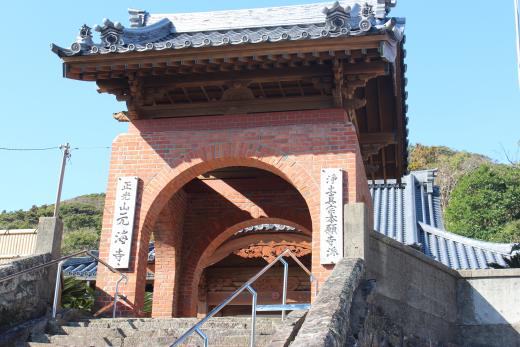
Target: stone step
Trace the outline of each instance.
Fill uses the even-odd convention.
[[[118,347],[123,347],[130,346],[135,347],[168,346],[175,341],[175,337],[166,336],[160,337],[130,337],[124,338],[110,337],[92,336],[86,337],[82,336],[60,335],[47,335],[49,343],[41,343],[30,346],[65,346],[70,347],[74,346],[89,347],[103,347],[107,346]],[[249,342],[249,335],[239,335],[237,336],[229,335],[224,331],[220,335],[209,337],[210,346],[220,345],[218,346],[248,346]],[[203,346],[202,339],[198,336],[192,336],[185,341],[181,346]],[[255,338],[256,346],[264,346],[270,341],[271,336],[267,335],[260,335]]]
[[[112,337],[119,337],[123,338],[128,337],[151,337],[174,336],[180,336],[190,328],[180,328],[176,327],[170,328],[161,328],[145,330],[132,328],[132,327],[111,328],[95,327],[84,327],[62,326],[47,331],[49,333],[55,335],[93,336]],[[247,335],[250,333],[250,329],[241,327],[239,328],[227,328],[206,326],[204,325],[201,330],[209,336],[214,336],[220,334],[224,331],[229,335]],[[275,326],[270,325],[268,326],[257,326],[256,331],[258,335],[269,335],[274,333],[276,329]]]
[[[104,320],[93,320],[73,322],[69,322],[66,326],[77,327],[102,328],[129,328],[141,330],[153,330],[163,328],[183,328],[187,330],[198,322],[198,320],[169,320]],[[209,328],[232,329],[244,328],[247,329],[251,327],[251,319],[242,319],[238,320],[216,318],[208,320],[203,326],[207,329]],[[262,318],[256,320],[256,328],[266,328],[271,327],[280,322],[280,319],[266,319]]]
[[[210,346],[228,346],[245,347],[249,346],[250,339],[249,335],[238,336],[226,335],[226,332],[222,332],[221,336],[209,337],[208,341]],[[143,339],[131,337],[124,340],[124,346],[140,347],[161,346],[170,346],[176,339],[169,339],[166,337],[153,338]],[[181,346],[197,346],[203,347],[203,340],[198,336],[192,336],[185,341]],[[255,338],[255,346],[266,346],[271,340],[271,335],[257,335]]]

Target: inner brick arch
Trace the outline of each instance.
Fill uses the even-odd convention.
[[[285,241],[293,243],[304,242],[312,242],[312,236],[305,233],[279,233],[273,232],[271,233],[252,233],[226,242],[216,249],[212,256],[207,260],[205,261],[203,266],[206,267],[213,265],[224,259],[234,251],[239,250],[252,244],[260,242],[267,242],[274,241],[280,242]]]
[[[203,271],[209,265],[207,262],[218,248],[237,232],[245,228],[261,224],[278,224],[290,226],[302,231],[304,235],[312,236],[312,232],[305,227],[292,221],[280,218],[255,218],[235,224],[222,232],[208,245],[200,255],[197,261],[193,273],[191,274],[191,284],[184,287],[184,292],[189,294],[182,297],[181,315],[186,316],[196,316],[196,308],[199,282]]]

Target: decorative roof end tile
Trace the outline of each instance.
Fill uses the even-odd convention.
[[[122,39],[124,28],[122,24],[118,22],[113,22],[108,19],[103,19],[103,26],[97,25],[93,29],[100,33],[101,37],[102,45],[107,48],[112,46],[123,45],[124,43]]]

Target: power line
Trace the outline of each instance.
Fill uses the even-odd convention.
[[[53,146],[55,147],[35,148],[16,148],[0,147],[0,150],[7,151],[46,151],[51,150],[60,149],[60,146]],[[106,149],[111,149],[111,146],[92,146],[88,147],[76,147],[70,149],[72,150],[85,150]]]
[[[101,149],[111,149],[111,146],[93,146],[89,147],[75,147],[71,149],[73,150],[84,150]]]
[[[60,147],[58,146],[53,146],[55,147],[37,148],[14,148],[0,147],[0,150],[9,151],[45,151],[49,150],[60,149]]]
[[[520,87],[520,7],[519,0],[514,0],[515,23],[516,37],[517,62],[517,65],[518,81]]]

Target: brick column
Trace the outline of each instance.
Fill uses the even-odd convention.
[[[153,301],[152,317],[169,317],[178,316],[177,307],[180,277],[181,251],[182,237],[186,204],[186,195],[183,191],[179,191],[171,200],[161,215],[154,231],[155,241],[155,271]]]

